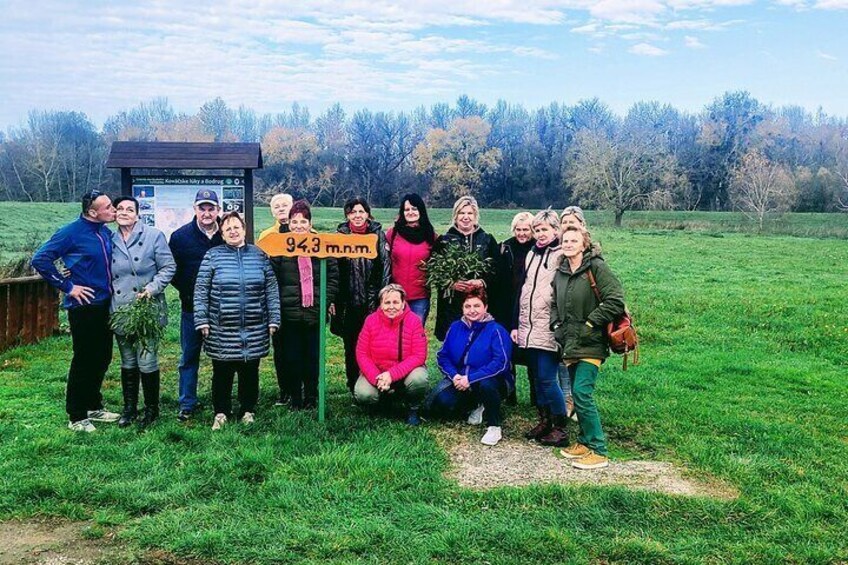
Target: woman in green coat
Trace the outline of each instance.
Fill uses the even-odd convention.
[[[570,226],[563,231],[562,248],[565,257],[554,279],[554,310],[552,314],[552,327],[561,349],[561,357],[568,370],[580,431],[577,442],[558,452],[562,457],[572,460],[572,466],[579,469],[596,469],[608,466],[607,446],[593,394],[600,366],[609,355],[608,338],[605,331],[606,325],[624,313],[623,291],[620,283],[596,249],[592,247],[589,234],[581,228]],[[601,298],[599,302],[592,288],[590,273],[594,279]]]

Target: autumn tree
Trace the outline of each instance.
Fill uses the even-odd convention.
[[[465,195],[477,195],[486,176],[497,170],[502,156],[500,149],[490,147],[487,142],[492,127],[483,119],[478,116],[467,118],[456,118],[447,130],[439,128],[431,129],[413,151],[413,161],[417,172],[432,175],[432,192],[434,196],[442,196],[457,197]]]
[[[734,207],[744,213],[747,217],[756,222],[760,231],[768,214],[780,214],[788,211],[797,198],[795,182],[785,166],[770,161],[757,149],[746,154],[732,172],[728,195]]]

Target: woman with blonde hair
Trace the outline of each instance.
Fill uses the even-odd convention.
[[[499,252],[496,239],[480,227],[479,205],[473,196],[462,196],[454,203],[451,228],[437,240],[437,250],[450,246],[460,246],[468,252],[475,252],[483,259],[490,259],[493,264]],[[465,294],[473,290],[490,287],[496,279],[494,263],[491,270],[481,278],[469,280],[460,280],[455,283],[450,295],[446,298],[439,294],[438,301],[435,333],[438,340],[443,341],[451,324],[462,316],[462,300]]]
[[[275,221],[274,225],[262,231],[259,237],[261,239],[272,233],[284,233],[289,231],[288,225],[289,217],[289,213],[293,204],[293,197],[289,194],[283,193],[279,193],[272,196],[269,205]]]

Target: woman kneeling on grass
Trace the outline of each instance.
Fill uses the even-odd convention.
[[[213,363],[212,396],[215,414],[212,430],[219,430],[226,424],[232,410],[232,390],[235,373],[239,374],[238,395],[241,421],[246,424],[252,424],[259,395],[259,360],[268,354],[271,336],[280,327],[280,303],[276,279],[267,256],[256,246],[245,243],[245,223],[237,212],[230,212],[222,217],[221,228],[225,244],[213,248],[206,252],[199,269],[194,292],[194,318],[196,329],[203,334],[206,351]]]
[[[357,403],[367,406],[373,406],[392,397],[402,396],[409,405],[407,423],[412,426],[421,424],[418,410],[428,388],[428,376],[425,366],[427,351],[427,340],[421,320],[407,305],[403,288],[397,284],[389,284],[380,291],[378,297],[379,309],[367,317],[356,344],[356,357],[361,373],[354,386],[354,397]]]
[[[562,236],[562,247],[565,258],[554,279],[554,305],[552,327],[562,350],[563,363],[567,366],[580,432],[576,443],[557,452],[559,456],[573,460],[572,466],[579,469],[596,469],[608,466],[607,446],[593,394],[600,366],[609,355],[608,338],[605,331],[606,325],[624,313],[623,291],[620,283],[595,249],[591,247],[591,239],[585,230],[571,226],[565,229]],[[602,300],[597,299],[592,287],[593,279]]]
[[[429,396],[427,404],[433,415],[446,415],[460,413],[468,416],[468,424],[475,425],[486,422],[487,430],[480,443],[494,447],[501,439],[501,403],[515,386],[510,364],[512,346],[508,333],[488,312],[488,298],[484,288],[476,288],[467,293],[462,302],[462,317],[450,326],[441,349],[437,356],[439,368],[445,376]],[[482,404],[483,409],[475,408]]]

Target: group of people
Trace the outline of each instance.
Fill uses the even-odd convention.
[[[112,202],[108,195],[93,191],[83,198],[81,218],[62,228],[38,250],[31,264],[46,280],[65,293],[73,345],[66,406],[72,431],[94,431],[94,421],[118,421],[119,426],[148,426],[158,417],[160,380],[156,344],[141,344],[115,330],[121,358],[122,413],[106,411],[99,388],[113,356],[109,313],[136,300],[152,300],[160,313],[160,324],[168,324],[164,291],[169,283],[178,288],[181,304],[178,420],[191,420],[198,413],[197,383],[201,348],[212,360],[213,431],[224,427],[233,416],[246,424],[254,422],[259,393],[259,361],[272,350],[279,393],[275,405],[307,410],[317,405],[319,318],[329,314],[331,331],[343,339],[347,387],[356,403],[374,409],[399,399],[406,403],[408,424],[420,425],[422,412],[434,417],[463,417],[470,425],[487,425],[481,443],[495,446],[502,438],[502,403],[514,399],[516,365],[526,365],[532,402],[540,418],[524,437],[557,448],[556,454],[584,470],[608,465],[606,444],[593,394],[599,368],[609,354],[605,326],[624,311],[622,287],[592,242],[581,208],[572,205],[561,212],[517,213],[511,224],[512,237],[500,244],[481,227],[479,206],[473,197],[463,196],[454,203],[451,225],[445,235],[437,235],[420,195],[403,196],[394,225],[386,231],[371,215],[370,203],[359,197],[346,202],[338,233],[377,235],[377,257],[327,259],[327,312],[319,312],[319,260],[307,257],[268,257],[259,247],[246,243],[246,225],[238,212],[221,215],[217,193],[201,188],[195,198],[193,219],[166,238],[162,232],[139,221],[139,201],[125,195]],[[425,263],[433,253],[454,245],[487,260],[492,267],[478,278],[456,281],[447,293],[439,292],[434,336],[442,343],[435,363],[443,377],[431,387],[427,367],[428,335],[425,329],[431,306]],[[311,206],[284,193],[270,199],[275,223],[260,234],[313,232]],[[569,442],[568,420],[576,420],[579,431],[575,441]],[[233,413],[232,390],[238,374],[238,411]],[[138,410],[139,390],[143,390],[144,410]],[[119,226],[114,233],[105,226],[114,220]]]

